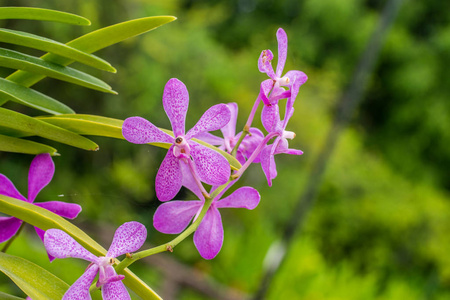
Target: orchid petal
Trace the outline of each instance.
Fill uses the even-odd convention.
[[[263,50],[258,60],[258,68],[260,72],[265,73],[272,79],[276,79],[271,62],[272,62],[274,56],[271,50]]]
[[[182,175],[182,185],[194,193],[199,199],[204,200],[204,197],[201,190],[192,173],[188,165],[184,163],[180,163],[180,167]],[[194,169],[195,175],[196,176],[198,177],[195,165],[192,161],[188,163],[190,163]]]
[[[22,223],[22,221],[14,217],[0,217],[0,243],[2,243],[8,240],[16,234],[20,227]]]
[[[38,236],[41,240],[43,242],[44,242],[45,232],[45,231],[37,227],[34,227],[35,230]],[[47,252],[48,257],[50,262],[52,262],[55,258],[55,257],[51,255]]]
[[[201,180],[206,183],[210,185],[221,185],[227,182],[230,176],[230,166],[228,162],[222,155],[215,151],[197,143],[190,141],[191,151],[191,155],[193,158],[196,166],[197,172]]]
[[[44,187],[48,185],[54,175],[55,167],[51,157],[49,153],[44,153],[36,156],[31,163],[29,171],[28,180],[28,202],[32,203],[37,195]]]
[[[236,129],[237,116],[238,112],[238,107],[236,103],[232,102],[233,103],[228,103],[227,105],[230,110],[230,121],[223,127],[221,129],[224,138],[233,138],[235,137]]]
[[[2,174],[0,174],[0,195],[2,195],[21,200],[28,202],[29,202],[26,198],[21,195],[19,191],[15,188],[14,184],[5,176]]]
[[[281,28],[279,28],[276,34],[277,35],[278,45],[278,60],[276,72],[276,75],[279,79],[281,76],[285,65],[287,54],[287,42],[288,44],[287,36],[286,32]]]
[[[157,142],[164,143],[174,143],[174,138],[161,130],[147,120],[143,118],[139,117],[130,117],[125,120],[122,126],[122,134],[126,140],[132,143],[139,144],[153,143]]]
[[[161,201],[167,201],[173,199],[179,191],[181,187],[182,183],[182,174],[180,170],[180,160],[173,155],[173,146],[171,146],[164,159],[160,166],[156,176],[155,183],[155,189],[157,197]]]
[[[203,201],[170,201],[159,206],[156,211],[153,218],[153,224],[155,228],[160,232],[167,234],[178,234],[182,232],[189,224],[192,219],[197,212],[203,205]]]
[[[190,129],[186,135],[186,139],[189,139],[201,132],[218,130],[226,125],[230,120],[231,115],[230,110],[226,104],[218,104],[209,108],[202,116],[192,129]]]
[[[215,207],[220,208],[244,208],[252,210],[252,209],[256,208],[259,203],[260,199],[260,195],[257,190],[251,187],[246,186],[240,188],[235,191],[230,195],[220,200],[215,203]]]
[[[219,252],[221,248],[223,243],[224,235],[222,223],[221,216],[218,210],[213,206],[211,206],[194,234],[194,243],[201,256],[205,259],[213,259]]]
[[[265,106],[270,106],[271,104],[271,103],[268,97],[270,92],[274,86],[274,81],[271,79],[267,79],[262,82],[261,83],[260,88],[260,92],[259,96],[263,102]]]
[[[105,300],[131,300],[130,296],[125,286],[122,281],[114,281],[103,285],[102,290],[102,298]]]
[[[186,87],[183,82],[175,78],[171,78],[165,86],[163,96],[163,106],[166,113],[171,123],[174,134],[176,136],[184,135],[185,129],[185,119],[188,108],[189,102],[189,95]]]
[[[89,267],[79,279],[67,290],[62,299],[63,300],[90,300],[92,299],[90,295],[89,290],[90,286],[95,278],[96,275],[99,268],[97,264],[93,264],[93,265]]]
[[[58,201],[47,201],[49,202],[35,203],[35,205],[41,207],[50,211],[56,214],[65,218],[72,219],[76,218],[80,212],[81,212],[82,208],[80,205],[73,203],[69,203]]]
[[[274,132],[276,126],[280,120],[279,112],[279,108],[278,104],[273,104],[275,105],[267,106],[263,106],[261,113],[261,120],[264,127],[268,132]]]
[[[277,175],[276,165],[275,163],[273,151],[273,145],[266,145],[261,152],[260,158],[261,162],[261,166],[265,175],[267,179],[269,187],[270,186],[272,186],[272,179],[276,177]],[[276,139],[274,143],[277,141]]]
[[[136,251],[141,248],[145,241],[147,236],[147,231],[144,225],[138,222],[133,221],[122,224],[115,232],[113,240],[109,249],[105,257],[114,257],[114,258],[126,253],[131,253]]]
[[[56,229],[50,229],[45,232],[44,238],[44,244],[46,249],[49,254],[57,258],[64,258],[68,257],[79,258],[93,262],[97,262],[97,257],[91,253],[83,247],[70,236],[62,230]]]

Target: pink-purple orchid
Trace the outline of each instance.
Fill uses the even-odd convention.
[[[56,258],[65,258],[70,257],[83,259],[92,262],[85,272],[65,293],[62,300],[87,300],[91,299],[89,291],[90,286],[98,272],[99,276],[96,286],[102,288],[102,297],[106,300],[120,299],[122,300],[131,299],[129,294],[126,288],[122,282],[124,275],[118,275],[113,266],[115,262],[115,258],[126,253],[131,253],[136,251],[142,246],[146,239],[147,233],[145,226],[137,222],[127,222],[120,226],[116,231],[112,243],[105,257],[98,257],[88,251],[64,231],[57,229],[50,229],[45,232],[44,239],[44,244],[48,252]]]
[[[151,143],[167,143],[171,145],[156,175],[155,190],[159,201],[167,201],[173,199],[181,188],[183,175],[179,165],[183,163],[189,165],[190,169],[197,181],[198,185],[201,186],[200,181],[210,185],[220,185],[225,183],[230,175],[230,167],[228,161],[219,153],[192,140],[194,136],[202,132],[218,130],[227,124],[230,119],[230,111],[227,105],[221,104],[213,106],[206,111],[192,129],[185,133],[185,118],[189,102],[189,95],[185,85],[179,79],[173,78],[166,83],[163,96],[163,106],[172,126],[174,137],[164,132],[148,121],[140,117],[132,117],[125,120],[121,132],[127,141],[138,144]]]
[[[231,154],[233,149],[238,141],[243,132],[236,133],[236,126],[238,110],[238,107],[236,103],[225,104],[229,107],[231,114],[231,118],[228,124],[221,128],[223,138],[218,137],[206,132],[200,134],[194,137],[219,147],[222,150]],[[242,165],[249,158],[258,145],[264,138],[264,134],[257,128],[250,127],[249,130],[250,134],[243,139],[236,152],[236,158]]]
[[[61,202],[59,201],[52,201],[40,203],[33,203],[36,197],[41,190],[51,182],[55,171],[55,166],[51,157],[48,153],[36,155],[31,163],[28,176],[28,198],[23,197],[11,181],[7,177],[0,173],[0,194],[17,199],[22,200],[48,210],[56,214],[66,218],[73,219],[80,213],[82,207],[77,204]],[[16,234],[22,224],[23,221],[14,217],[0,217],[0,243],[7,241]],[[45,231],[35,226],[36,234],[43,240]],[[54,259],[50,254],[49,256],[50,261]]]
[[[202,257],[206,259],[213,259],[219,252],[222,246],[224,238],[224,232],[219,208],[244,208],[252,210],[259,204],[260,196],[257,190],[251,187],[241,187],[228,196],[222,199],[221,198],[224,193],[234,182],[232,182],[212,200],[212,203],[194,234],[193,240],[196,247]],[[183,185],[192,191],[201,200],[183,201],[176,200],[161,204],[157,209],[154,215],[153,222],[154,227],[160,232],[168,234],[176,234],[180,233],[188,226],[192,219],[196,219],[203,207],[205,199],[193,179],[186,176],[183,181]]]

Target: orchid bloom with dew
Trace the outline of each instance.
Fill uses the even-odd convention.
[[[267,179],[269,187],[272,185],[272,181],[277,175],[277,173],[274,155],[282,153],[294,155],[302,155],[303,151],[295,149],[289,149],[287,139],[292,139],[295,137],[295,133],[290,131],[286,131],[286,127],[289,120],[292,116],[294,111],[293,105],[299,89],[293,89],[292,93],[287,102],[286,103],[286,109],[284,121],[281,121],[277,113],[274,120],[272,115],[265,115],[266,119],[266,124],[270,124],[270,132],[277,134],[273,144],[264,146],[260,154],[260,160],[263,171]],[[294,86],[301,83],[294,83]]]
[[[98,272],[99,276],[96,286],[102,288],[102,297],[106,300],[120,299],[122,300],[131,299],[127,290],[121,280],[126,276],[117,274],[113,266],[116,257],[128,253],[136,252],[144,243],[146,239],[147,233],[145,226],[138,222],[126,222],[116,230],[113,240],[105,257],[96,257],[77,242],[73,238],[63,231],[58,229],[50,229],[45,232],[44,239],[44,243],[47,250],[50,254],[57,258],[65,258],[70,257],[83,259],[92,262],[84,273],[65,293],[62,300],[70,300],[74,299],[87,300],[91,299],[89,291],[90,287]]]
[[[303,72],[294,70],[287,72],[283,77],[282,73],[285,65],[287,54],[287,45],[288,41],[286,32],[280,27],[276,33],[278,42],[278,59],[276,71],[274,71],[271,63],[274,57],[271,50],[263,50],[259,58],[258,63],[259,72],[266,73],[270,78],[262,82],[261,87],[260,96],[266,107],[277,103],[281,99],[288,98],[290,94],[290,90],[295,76],[302,84],[307,81],[307,76]],[[282,86],[286,86],[290,89],[285,91]]]
[[[163,106],[172,126],[174,137],[164,132],[145,119],[138,117],[132,117],[125,120],[121,132],[127,141],[138,144],[151,143],[168,143],[172,144],[161,165],[156,176],[155,189],[159,201],[167,201],[173,199],[180,189],[182,184],[182,175],[180,164],[188,164],[192,173],[197,180],[197,184],[201,186],[200,180],[210,185],[220,185],[226,183],[230,175],[230,167],[228,161],[219,153],[192,140],[192,138],[202,132],[218,130],[227,124],[230,119],[230,111],[227,105],[221,104],[213,106],[206,111],[192,129],[185,133],[185,118],[189,102],[189,95],[185,85],[179,79],[173,78],[166,83],[163,96]]]
[[[0,194],[17,199],[22,200],[48,210],[60,216],[71,219],[75,219],[82,209],[80,205],[72,203],[68,203],[57,201],[52,201],[40,203],[33,203],[36,197],[41,190],[51,182],[55,171],[55,166],[51,157],[48,153],[36,155],[31,163],[28,175],[28,198],[23,197],[11,181],[7,177],[0,173]],[[0,243],[5,242],[15,235],[21,226],[23,221],[15,217],[0,217]],[[44,237],[44,232],[42,229],[35,227],[36,232],[42,241]],[[49,256],[50,262],[54,259],[50,254]]]
[[[221,199],[222,195],[227,189],[225,189],[214,198],[211,205],[205,215],[194,234],[193,240],[195,245],[201,256],[205,259],[213,259],[219,252],[222,246],[224,238],[224,234],[221,216],[218,209],[223,208],[244,208],[252,210],[259,204],[260,199],[260,195],[257,190],[251,187],[241,187],[225,198]],[[195,221],[203,207],[205,200],[199,189],[194,183],[192,178],[186,177],[182,184],[190,189],[201,200],[183,201],[176,200],[161,204],[157,209],[154,215],[153,222],[154,228],[163,233],[170,234],[179,234],[188,226],[192,219]],[[234,182],[228,185],[229,188]]]
[[[229,103],[225,105],[229,107],[231,114],[231,118],[228,124],[221,128],[221,131],[223,135],[223,138],[217,137],[207,132],[205,132],[195,136],[197,138],[213,145],[219,146],[219,149],[223,150],[231,154],[233,149],[241,136],[242,132],[236,134],[236,124],[238,111],[238,107],[236,103]],[[264,136],[262,132],[257,128],[249,128],[249,135],[245,136],[238,148],[236,153],[236,157],[238,161],[242,164],[247,160],[256,148],[259,143],[263,140]]]

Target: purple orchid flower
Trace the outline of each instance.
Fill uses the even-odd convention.
[[[219,153],[190,139],[200,133],[219,129],[227,124],[230,119],[230,111],[226,104],[219,104],[211,107],[205,112],[195,126],[185,134],[185,118],[189,102],[189,96],[185,85],[176,78],[172,78],[166,84],[163,96],[163,107],[171,123],[175,138],[159,129],[150,122],[140,117],[132,117],[125,120],[122,129],[123,136],[130,142],[138,144],[151,143],[168,143],[172,144],[161,165],[156,176],[155,189],[159,201],[167,201],[173,199],[180,189],[182,184],[182,175],[180,164],[188,164],[194,176],[199,178],[196,183],[201,186],[200,180],[210,185],[220,185],[226,183],[230,175],[230,167],[228,161]]]
[[[221,128],[221,131],[223,135],[223,138],[217,137],[207,132],[201,133],[195,137],[211,144],[217,146],[222,150],[227,152],[231,154],[232,151],[241,136],[242,132],[236,133],[236,124],[238,111],[238,107],[236,103],[230,103],[226,104],[229,108],[231,113],[231,118],[227,125]],[[242,141],[237,150],[236,155],[237,160],[242,164],[247,160],[256,148],[259,143],[263,140],[264,134],[257,128],[249,128],[250,135],[247,135]]]
[[[29,203],[33,203],[36,197],[41,190],[51,182],[55,171],[55,167],[51,157],[48,153],[36,155],[31,163],[28,176],[28,199],[21,195],[10,180],[2,174],[0,174],[0,194],[13,198],[25,201]],[[48,201],[50,202],[38,203],[34,203],[34,205],[44,208],[56,214],[66,218],[73,219],[81,212],[81,206],[77,204],[57,201]],[[16,234],[22,224],[23,221],[14,217],[0,217],[0,243],[7,241]],[[41,228],[34,227],[41,240],[44,238],[44,232]],[[50,262],[54,259],[50,254],[49,256]]]
[[[147,233],[145,226],[137,222],[127,222],[120,226],[116,231],[112,243],[105,257],[96,257],[77,242],[73,238],[63,231],[58,229],[50,229],[45,232],[44,243],[47,250],[50,254],[57,258],[66,258],[68,257],[79,258],[92,262],[85,272],[65,293],[62,300],[90,300],[91,298],[89,291],[90,286],[98,272],[99,278],[96,284],[97,287],[102,287],[102,297],[106,300],[120,299],[122,300],[131,299],[127,290],[121,280],[126,276],[118,275],[112,265],[115,263],[115,258],[126,253],[131,253],[137,251],[144,243],[146,239]]]
[[[259,204],[260,196],[257,190],[251,187],[241,187],[225,198],[220,199],[227,188],[216,196],[212,201],[212,203],[194,234],[193,240],[196,247],[202,257],[206,259],[213,259],[219,252],[222,246],[224,238],[223,225],[218,208],[244,208],[252,210]],[[163,204],[158,207],[154,215],[153,222],[155,228],[162,233],[171,234],[179,234],[187,227],[192,219],[196,219],[203,207],[205,199],[192,178],[186,177],[183,182],[183,185],[190,189],[201,200],[183,201],[171,201]],[[234,182],[228,185],[229,188]]]
[[[265,118],[266,125],[270,128],[270,135],[274,134],[276,138],[272,144],[264,146],[260,154],[260,160],[263,171],[268,181],[268,185],[272,186],[272,181],[277,175],[277,173],[274,155],[282,153],[294,155],[302,155],[303,151],[295,149],[289,149],[287,139],[292,139],[295,137],[295,133],[290,131],[286,131],[286,127],[289,120],[292,117],[294,110],[293,104],[298,93],[297,85],[301,85],[302,81],[294,82],[298,78],[294,78],[293,89],[291,94],[286,103],[285,117],[283,121],[280,120],[279,113],[263,115],[263,119]],[[277,106],[271,106],[278,108],[278,104]]]

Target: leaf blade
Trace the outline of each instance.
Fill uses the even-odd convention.
[[[2,28],[0,28],[0,42],[1,42],[23,46],[47,52],[76,61],[95,68],[115,73],[117,71],[108,62],[92,54],[84,52],[80,50],[59,42],[43,37],[25,32]]]
[[[28,7],[0,7],[0,19],[23,19],[30,20],[49,21],[69,24],[73,25],[77,25],[86,26],[91,25],[91,22],[87,19],[81,16],[70,13],[54,10],[40,8]]]
[[[56,149],[47,145],[27,140],[3,135],[0,134],[0,151],[17,153],[30,154],[35,155],[43,153],[48,153],[53,156],[58,155]]]
[[[0,252],[0,271],[10,278],[17,286],[34,300],[57,299],[62,299],[65,292],[69,287],[69,285],[51,273],[39,266],[29,261],[19,257]]]

